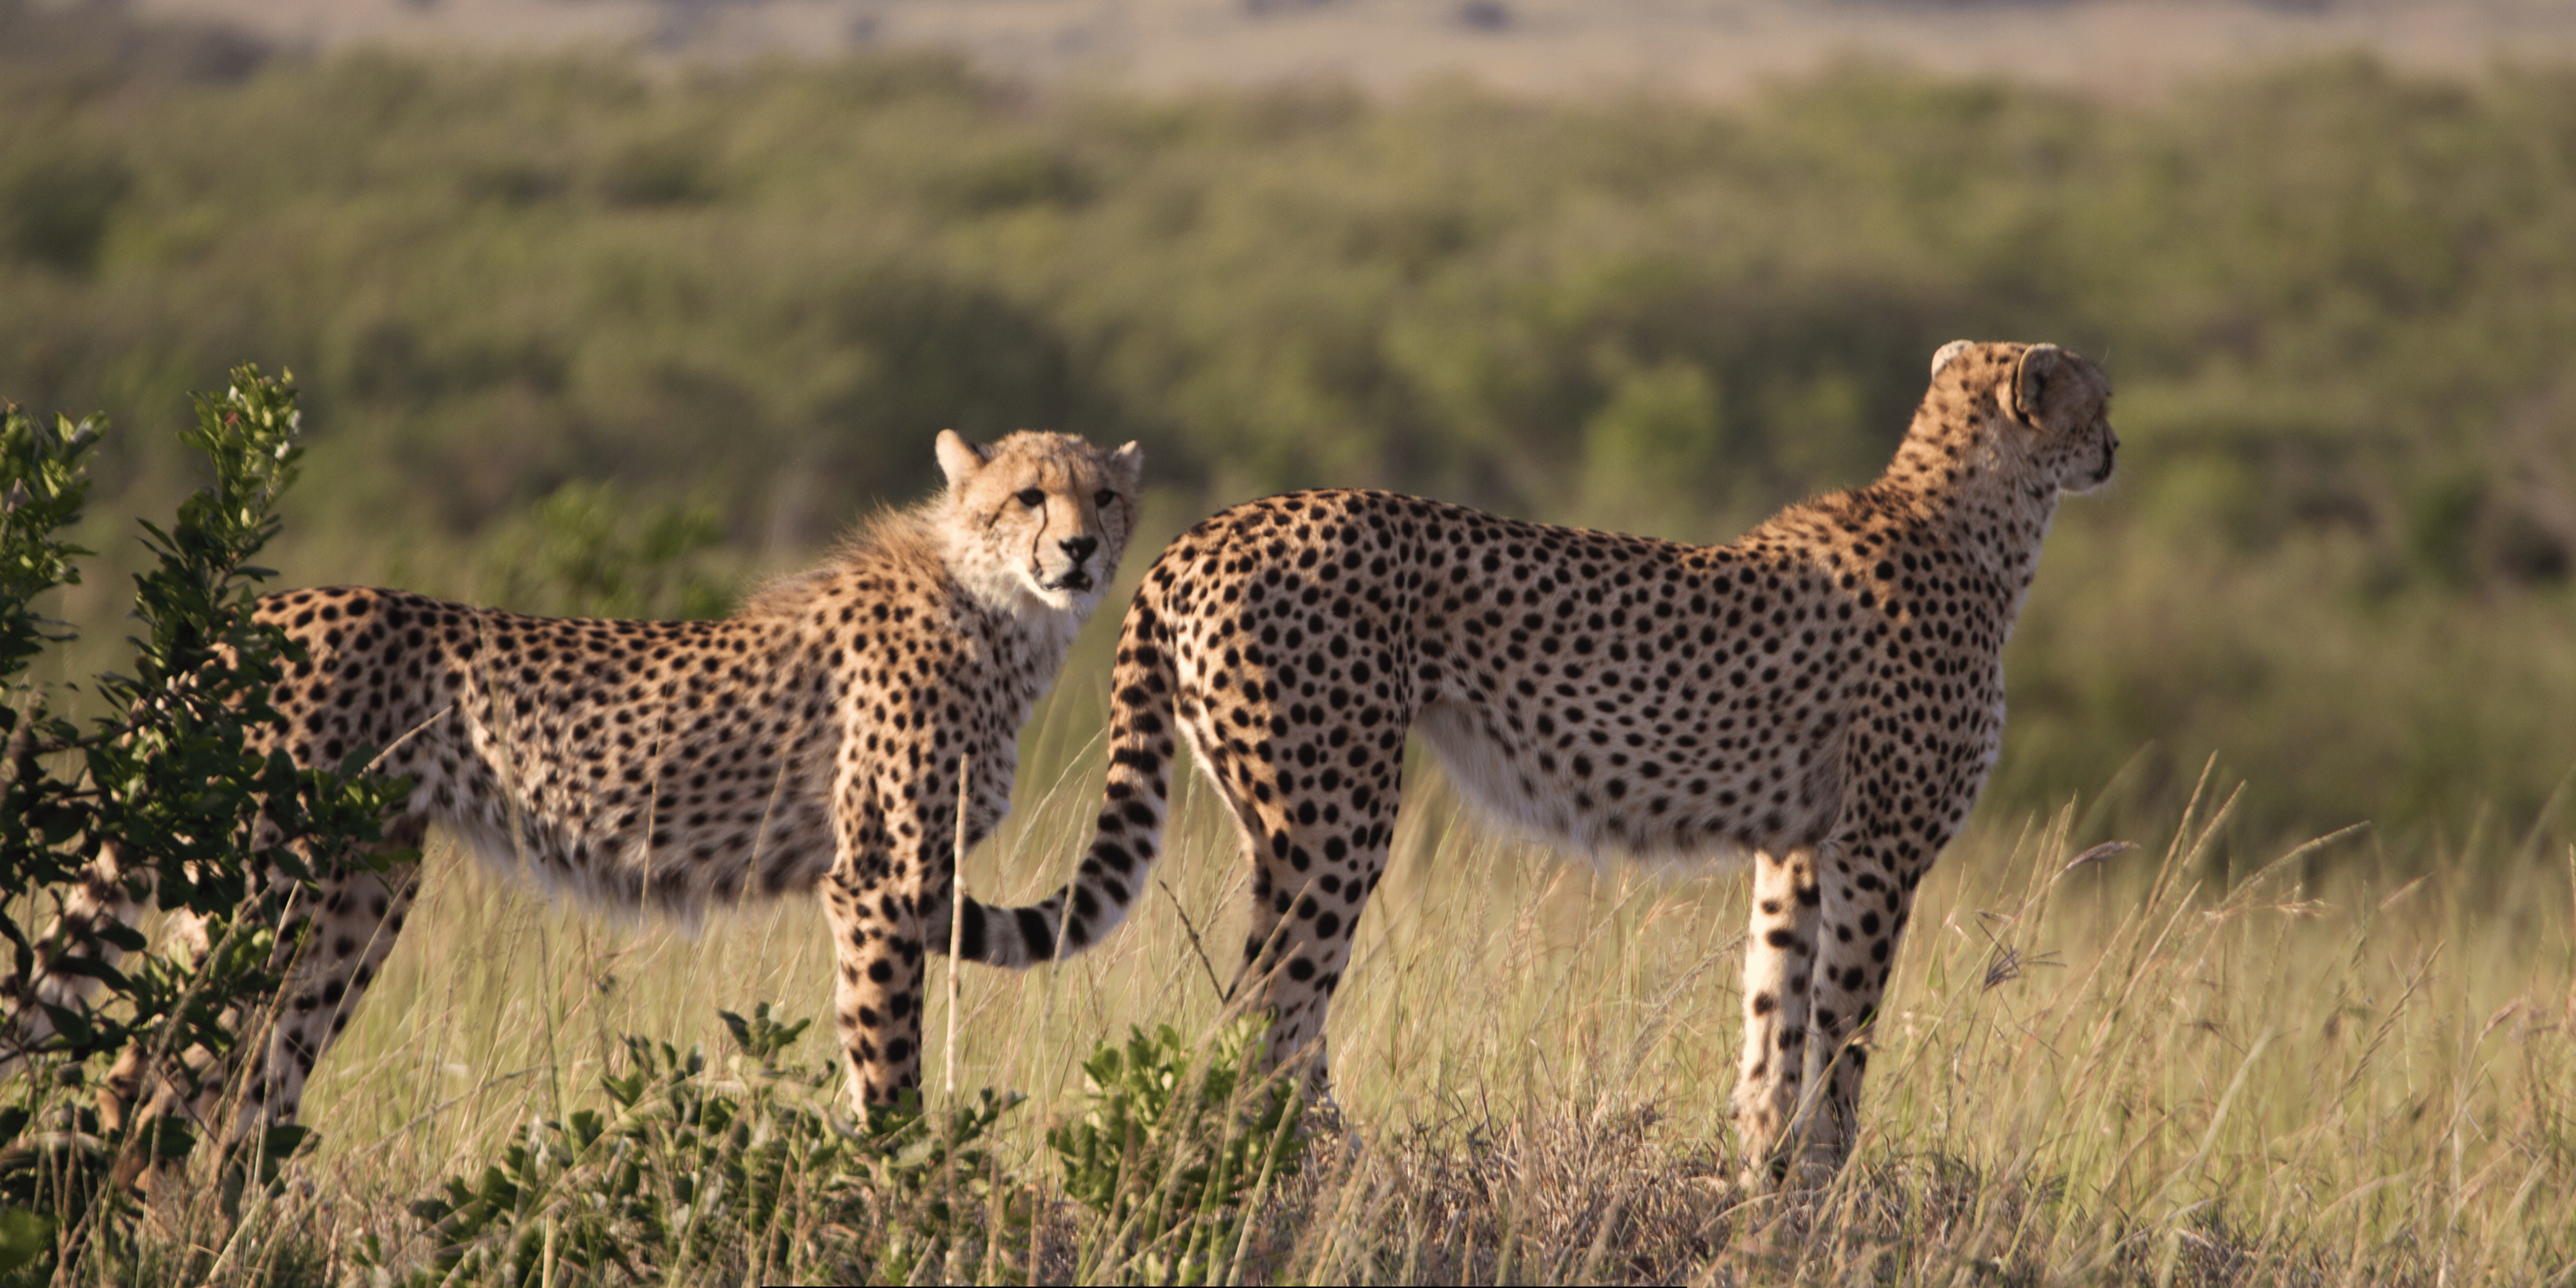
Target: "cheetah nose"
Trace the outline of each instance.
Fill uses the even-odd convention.
[[[1088,560],[1098,547],[1099,543],[1096,537],[1087,535],[1061,539],[1059,543],[1060,548],[1078,565]]]

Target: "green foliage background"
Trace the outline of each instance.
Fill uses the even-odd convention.
[[[2103,360],[2118,384],[2124,472],[2106,494],[2069,503],[2011,658],[2013,723],[1988,810],[2039,807],[2100,788],[2162,808],[2210,756],[2256,785],[2237,819],[2263,841],[2366,819],[2457,853],[2482,829],[2548,842],[2567,817],[2553,796],[2576,763],[2576,375],[2576,74],[2504,69],[2467,83],[2408,80],[2362,60],[2299,65],[2129,106],[1858,68],[1713,107],[1656,99],[1544,104],[1440,85],[1388,104],[1325,88],[1161,99],[1033,93],[932,57],[654,72],[615,62],[59,56],[0,59],[0,386],[31,409],[104,410],[130,430],[109,443],[97,521],[113,528],[190,481],[160,425],[242,356],[293,368],[319,431],[278,557],[290,581],[381,579],[500,601],[529,594],[506,544],[531,523],[642,545],[717,536],[739,573],[793,566],[865,508],[931,487],[930,435],[1039,426],[1146,444],[1156,495],[1144,548],[1218,505],[1284,487],[1366,484],[1424,492],[1532,517],[1719,540],[1785,500],[1871,476],[1901,430],[1934,347],[1957,336],[2054,339]],[[590,600],[702,612],[702,591],[590,585]]]

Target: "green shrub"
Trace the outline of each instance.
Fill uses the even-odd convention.
[[[65,272],[87,272],[94,264],[115,209],[132,187],[132,174],[114,157],[59,152],[36,155],[0,173],[0,249]]]
[[[732,605],[731,587],[701,567],[703,553],[719,545],[723,535],[711,507],[640,500],[615,483],[573,481],[556,488],[523,522],[501,525],[485,543],[485,600],[504,606],[541,614],[588,617],[709,619],[724,616]]]
[[[987,1245],[1026,1225],[1031,1201],[1014,1179],[1001,1174],[983,1139],[1019,1098],[983,1091],[973,1103],[925,1113],[916,1101],[901,1109],[872,1109],[862,1125],[836,1114],[837,1078],[783,1058],[811,1021],[781,1022],[763,1002],[751,1018],[720,1012],[740,1050],[723,1071],[711,1070],[704,1053],[628,1036],[624,1068],[601,1077],[611,1108],[534,1121],[477,1175],[447,1179],[442,1192],[411,1207],[436,1244],[429,1262],[404,1281],[411,1284],[552,1282],[564,1270],[658,1280],[713,1270],[728,1278],[815,1279],[864,1270],[891,1284],[940,1277],[953,1254],[975,1263],[1001,1250]],[[371,1241],[366,1259],[381,1267],[386,1253]]]
[[[862,1279],[893,1284],[951,1279],[1028,1281],[1041,1263],[1092,1282],[1221,1283],[1235,1264],[1263,1195],[1298,1171],[1305,1147],[1299,1099],[1287,1079],[1254,1076],[1266,1021],[1246,1017],[1195,1050],[1168,1027],[1097,1045],[1085,1063],[1087,1104],[1078,1118],[1047,1130],[1068,1197],[1089,1211],[1071,1267],[1037,1226],[1046,1208],[1036,1187],[997,1158],[992,1132],[1022,1097],[983,1089],[972,1100],[927,1111],[916,1098],[853,1123],[839,1111],[838,1078],[785,1055],[811,1022],[779,1020],[765,1002],[749,1018],[720,1011],[739,1051],[718,1068],[699,1050],[627,1036],[622,1060],[600,1079],[608,1105],[526,1122],[480,1171],[454,1176],[411,1208],[432,1246],[402,1284],[522,1284],[610,1279]],[[398,1257],[370,1234],[359,1259],[390,1283]]]
[[[103,1064],[131,1052],[193,1099],[197,1080],[253,1032],[300,946],[275,939],[286,904],[322,873],[401,856],[361,856],[407,788],[363,775],[368,748],[334,770],[297,769],[282,751],[252,750],[252,730],[275,717],[267,696],[296,655],[276,630],[250,620],[258,582],[271,574],[248,561],[277,533],[276,501],[294,479],[300,451],[294,386],[244,366],[224,391],[197,398],[197,425],[180,438],[205,455],[213,481],[182,504],[169,527],[142,524],[153,567],[136,579],[132,674],[103,674],[90,687],[111,714],[83,724],[53,710],[76,689],[29,678],[40,656],[74,636],[39,610],[41,598],[80,580],[80,550],[64,537],[88,498],[87,463],[102,434],[99,421],[43,423],[11,406],[0,412],[0,677],[8,687],[0,722],[8,747],[0,816],[0,932],[12,953],[0,1050],[14,1070],[0,1120],[0,1259],[19,1258],[42,1227],[51,1234],[39,1255],[65,1268],[99,1240],[114,1246],[134,1211],[124,1186],[143,1165],[184,1166],[199,1130],[185,1119],[106,1113],[76,1090],[100,1082]],[[66,893],[110,845],[119,848],[127,891],[151,908],[203,918],[209,952],[150,952],[137,929],[111,922],[87,937],[46,935]],[[227,1209],[305,1139],[302,1128],[278,1128],[226,1149],[218,1170]],[[94,981],[89,1001],[44,1002],[32,985],[43,974]],[[284,842],[253,857],[253,832],[265,822],[281,830]],[[272,866],[293,880],[272,884]]]
[[[1063,1169],[1066,1192],[1101,1218],[1092,1231],[1081,1277],[1090,1282],[1220,1284],[1241,1254],[1248,1220],[1263,1190],[1296,1172],[1303,1157],[1302,1100],[1288,1079],[1257,1074],[1267,1015],[1240,1016],[1195,1050],[1168,1024],[1149,1034],[1133,1028],[1124,1046],[1104,1041],[1083,1064],[1088,1105],[1078,1120],[1052,1127],[1046,1136]]]

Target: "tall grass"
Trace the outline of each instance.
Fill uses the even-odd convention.
[[[2576,852],[2534,853],[2500,837],[2427,866],[2356,831],[2317,842],[2354,852],[2317,884],[2297,849],[2232,878],[2209,859],[2231,795],[2210,784],[2127,838],[2139,849],[2069,867],[2117,811],[2097,800],[2026,818],[1986,818],[1955,844],[1928,885],[1880,1025],[1854,1164],[1821,1195],[1762,1199],[1738,1188],[1726,1106],[1741,1008],[1735,979],[1746,898],[1741,881],[1564,860],[1461,815],[1434,772],[1421,774],[1333,1015],[1334,1090],[1348,1128],[1262,1211],[1245,1261],[1251,1278],[1306,1281],[1659,1281],[2545,1283],[2576,1275]],[[434,851],[428,892],[363,1014],[319,1071],[306,1104],[326,1143],[308,1171],[335,1250],[371,1230],[400,1256],[424,1246],[394,1203],[475,1164],[527,1120],[593,1104],[621,1031],[723,1045],[714,1012],[777,999],[791,1013],[828,1015],[830,953],[820,916],[799,902],[719,914],[696,936],[543,904],[519,882]],[[1021,976],[970,967],[959,988],[959,1088],[1012,1087],[1034,1100],[1007,1124],[1002,1156],[1027,1178],[1050,1175],[1039,1129],[1079,1105],[1082,1057],[1133,1022],[1209,1031],[1235,954],[1242,869],[1214,794],[1190,779],[1158,887],[1126,928],[1090,955]],[[1020,897],[1057,883],[1086,826],[1099,763],[1060,701],[1030,738],[1039,766],[1009,827],[969,863],[970,887]],[[1061,1199],[1038,1233],[1040,1277],[1078,1269]],[[926,1023],[934,1051],[950,1017],[938,986]],[[2500,870],[2518,893],[2501,907],[2487,896]]]

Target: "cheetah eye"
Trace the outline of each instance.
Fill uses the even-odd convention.
[[[1045,501],[1045,494],[1041,488],[1028,488],[1017,493],[1016,498],[1022,505],[1033,508],[1040,506]]]
[[[1102,489],[1095,494],[1094,500],[1097,507],[1106,508],[1116,499],[1116,493],[1108,489]]]

